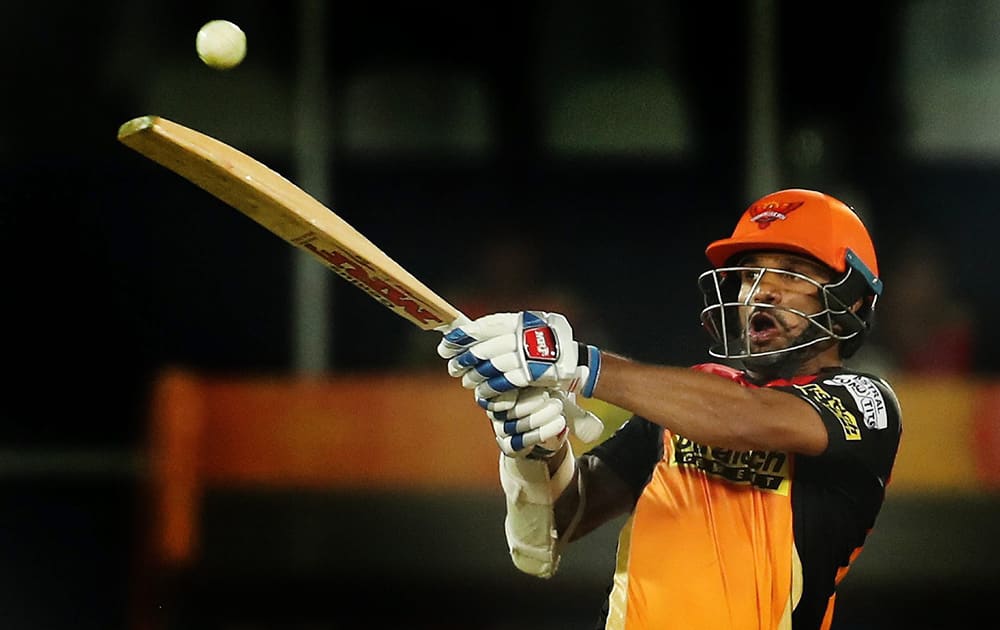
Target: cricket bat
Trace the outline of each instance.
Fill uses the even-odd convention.
[[[118,130],[118,141],[180,175],[249,217],[268,230],[294,246],[307,252],[352,284],[366,292],[385,306],[424,330],[443,329],[462,316],[460,311],[417,279],[383,251],[334,212],[280,174],[248,155],[214,138],[159,116],[142,116],[124,123]]]
[[[330,209],[274,170],[239,150],[210,136],[159,116],[147,115],[129,120],[120,126],[117,137],[120,142],[155,162],[178,174],[247,216],[288,243],[309,253],[320,262],[397,314],[424,330],[443,330],[465,316],[445,299],[427,287],[370,240]],[[578,437],[591,442],[586,436],[599,434],[604,427],[599,420],[589,430],[579,423],[575,426]]]

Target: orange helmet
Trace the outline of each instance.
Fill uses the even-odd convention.
[[[882,291],[874,245],[866,227],[854,211],[838,199],[817,191],[802,189],[785,189],[766,195],[753,203],[745,210],[730,237],[714,241],[707,246],[706,255],[716,270],[701,275],[707,299],[702,321],[717,340],[727,341],[727,336],[739,332],[726,326],[725,309],[741,306],[739,302],[724,298],[720,294],[721,280],[738,255],[754,251],[783,251],[811,257],[826,265],[840,276],[820,287],[826,308],[820,314],[830,319],[823,329],[827,338],[842,340],[841,355],[847,357],[854,353],[871,326],[875,304]],[[751,356],[748,351],[742,355],[734,355],[726,344],[726,349],[712,354],[733,358]],[[864,299],[861,308],[856,310],[846,308],[859,299]]]
[[[786,189],[766,195],[749,206],[740,219],[731,237],[712,242],[706,249],[706,256],[715,267],[723,267],[734,255],[753,250],[780,250],[808,255],[819,260],[837,272],[844,273],[855,258],[862,263],[871,283],[878,284],[878,265],[871,237],[857,214],[848,206],[835,198],[817,191],[801,189]],[[880,293],[880,287],[872,286],[874,293]]]

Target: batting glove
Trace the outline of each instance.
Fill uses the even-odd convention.
[[[569,432],[567,419],[563,412],[563,399],[544,388],[525,388],[512,390],[495,398],[488,404],[479,403],[486,408],[486,414],[492,422],[497,444],[504,454],[513,457],[525,456],[532,459],[547,459],[557,452],[567,440]]]
[[[592,396],[600,372],[600,351],[595,347],[582,344],[574,340],[571,326],[564,315],[537,311],[525,311],[518,313],[502,313],[485,316],[447,331],[438,347],[438,354],[448,360],[449,375],[462,379],[463,387],[475,390],[477,398],[490,398],[519,387],[550,387],[588,397]]]
[[[562,402],[562,413],[573,434],[584,443],[591,443],[597,441],[604,429],[603,421],[596,415],[577,404],[575,394],[552,390],[533,388],[519,388],[503,393],[491,398],[477,398],[476,403],[487,411],[487,415],[494,423],[494,427],[498,440],[531,430],[531,424],[536,424],[540,418],[536,413],[544,409],[545,402],[542,397],[559,398]],[[554,453],[561,444],[547,445],[543,441],[539,443]],[[522,443],[527,439],[535,441],[534,436],[530,438],[520,438]],[[509,425],[512,420],[519,424]],[[528,419],[528,423],[520,424]],[[501,449],[506,451],[501,443]]]

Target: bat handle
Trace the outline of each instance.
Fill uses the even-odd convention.
[[[445,333],[455,327],[470,323],[472,320],[467,316],[459,311],[455,311],[459,314],[451,321],[433,329],[434,330],[441,333]]]

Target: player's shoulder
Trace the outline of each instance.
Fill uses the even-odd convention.
[[[836,391],[853,400],[857,408],[864,416],[867,425],[873,428],[885,428],[887,421],[899,422],[901,413],[899,401],[891,384],[884,377],[868,372],[844,367],[822,370],[813,382],[820,387],[831,392]]]
[[[895,393],[893,387],[886,378],[871,372],[854,369],[847,367],[838,367],[824,370],[817,375],[816,381],[833,386],[840,386],[850,389],[865,390],[873,387],[878,389],[885,394],[895,398]]]

